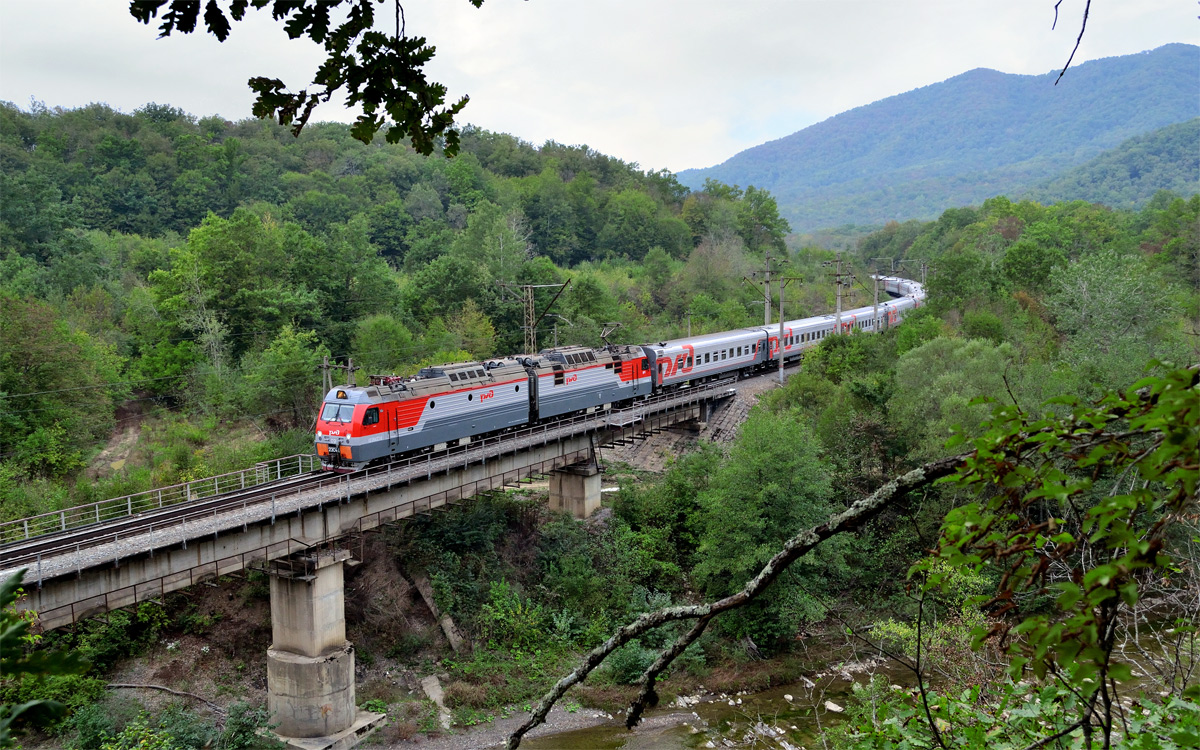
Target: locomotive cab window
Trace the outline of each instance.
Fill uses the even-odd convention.
[[[342,422],[347,423],[351,422],[353,414],[353,405],[348,404],[326,403],[321,414],[321,420],[328,422]]]
[[[363,421],[363,426],[373,425],[379,422],[379,407],[369,408],[364,414]]]

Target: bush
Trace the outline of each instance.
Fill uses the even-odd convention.
[[[962,326],[963,335],[969,338],[976,338],[989,340],[998,345],[1005,340],[1005,327],[1003,322],[997,315],[985,310],[968,311],[964,316]]]
[[[126,726],[116,735],[106,740],[101,746],[101,750],[182,750],[182,746],[175,743],[166,731],[150,726],[148,717],[143,715]]]
[[[159,718],[158,727],[174,740],[177,745],[188,750],[200,750],[213,747],[221,733],[213,723],[201,717],[181,704],[173,703],[167,707]]]
[[[403,662],[413,658],[432,643],[432,638],[426,630],[418,632],[406,632],[399,637],[386,652],[386,656]]]
[[[138,718],[140,711],[138,704],[132,700],[109,695],[99,701],[83,705],[76,709],[70,720],[70,725],[75,731],[74,747],[80,750],[99,750],[106,738],[117,735],[130,723]]]
[[[260,733],[261,729],[272,727],[266,709],[254,707],[243,701],[230,706],[224,729],[221,733],[217,746],[221,750],[262,750],[286,747],[284,743],[271,736]]]
[[[98,701],[105,695],[105,680],[79,675],[50,675],[43,677],[27,675],[18,680],[10,680],[0,688],[0,703],[9,704],[19,704],[37,700],[48,700],[61,702],[71,712]]]
[[[605,662],[607,677],[617,684],[634,684],[640,677],[653,663],[658,654],[654,650],[649,649],[634,641],[623,646],[611,654]]]
[[[475,685],[461,681],[455,681],[448,685],[445,692],[447,705],[452,708],[464,706],[475,708],[483,708],[487,702],[487,688],[481,685]]]
[[[541,606],[521,596],[505,581],[492,582],[489,603],[484,606],[480,614],[480,625],[492,647],[509,647],[527,651],[531,651],[545,644],[548,638],[547,625],[548,617]]]

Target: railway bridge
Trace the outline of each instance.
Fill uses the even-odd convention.
[[[250,568],[270,573],[272,645],[268,650],[268,706],[279,735],[296,748],[343,748],[352,746],[383,717],[357,709],[354,681],[354,651],[345,634],[343,565],[350,564],[353,541],[364,533],[542,473],[551,475],[551,506],[584,518],[600,506],[600,447],[628,442],[682,422],[705,422],[714,404],[734,394],[732,378],[663,394],[627,408],[581,414],[343,475],[314,472],[311,457],[297,456],[265,463],[244,471],[0,524],[0,577],[24,569],[26,596],[19,605],[37,611],[42,628],[54,629],[103,612],[161,598],[169,592]]]

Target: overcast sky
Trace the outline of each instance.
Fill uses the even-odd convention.
[[[431,77],[448,85],[451,98],[471,95],[462,121],[531,141],[582,144],[649,169],[679,170],[715,165],[746,148],[790,134],[848,109],[982,67],[1010,73],[1041,74],[1063,66],[1077,37],[1085,0],[1062,0],[1057,30],[1051,30],[1055,0],[488,0],[477,10],[465,0],[412,0],[404,3],[408,34],[424,35],[439,49],[429,68]],[[251,11],[224,45],[204,33],[158,40],[156,29],[136,23],[122,0],[0,0],[0,97],[28,110],[31,100],[68,108],[99,101],[126,112],[152,101],[176,106],[199,116],[218,114],[233,120],[249,117],[252,98],[245,81],[256,74],[283,79],[293,90],[307,85],[321,59],[320,48],[308,41],[289,41],[267,12]],[[1172,42],[1200,43],[1196,0],[1095,0],[1076,62],[1143,51]],[[332,102],[317,109],[314,120],[351,120],[353,115]]]

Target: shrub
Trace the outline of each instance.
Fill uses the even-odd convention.
[[[627,644],[611,654],[605,663],[609,679],[619,684],[634,684],[654,661],[657,656],[656,652],[643,646],[635,641]]]
[[[243,700],[230,706],[224,728],[216,746],[222,750],[243,750],[275,748],[285,749],[286,745],[272,736],[260,733],[260,730],[271,726],[266,708],[256,708]]]
[[[127,725],[139,717],[139,707],[135,701],[110,695],[97,702],[83,705],[77,708],[70,720],[70,725],[75,731],[74,747],[80,750],[99,750],[106,738],[119,734]]]
[[[490,602],[484,605],[480,614],[480,624],[489,643],[498,648],[506,646],[531,652],[545,643],[548,635],[546,627],[548,618],[542,607],[529,599],[521,597],[505,580],[491,583]]]
[[[460,681],[455,681],[448,685],[445,692],[447,706],[454,708],[465,706],[475,708],[483,708],[487,702],[487,689],[483,686]]]
[[[150,726],[148,717],[143,715],[126,726],[116,735],[106,740],[101,746],[101,750],[180,750],[181,746],[175,743],[168,733],[164,730]]]
[[[203,718],[181,704],[173,703],[166,708],[159,718],[158,726],[181,747],[190,750],[200,750],[213,747],[221,733],[213,723]]]

